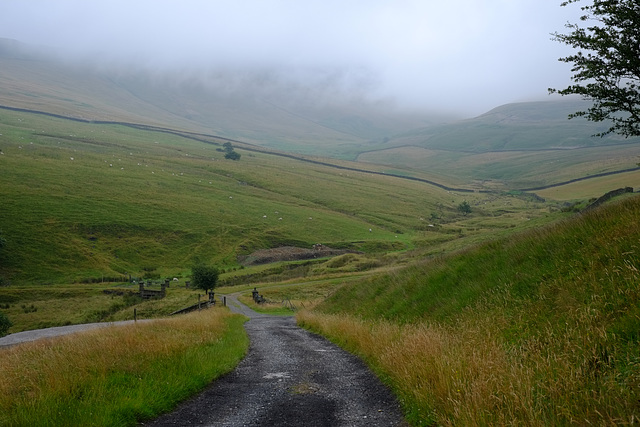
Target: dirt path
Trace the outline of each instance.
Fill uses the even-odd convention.
[[[197,425],[234,427],[247,426],[405,426],[397,401],[360,360],[319,336],[297,327],[293,318],[258,314],[241,303],[233,296],[227,296],[227,304],[232,311],[246,315],[251,319],[245,325],[251,341],[248,355],[233,372],[215,382],[202,393],[179,406],[175,411],[143,425],[150,426],[176,426]]]

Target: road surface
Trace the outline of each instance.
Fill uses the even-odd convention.
[[[233,372],[216,381],[202,393],[182,404],[174,412],[142,425],[149,426],[222,426],[229,427],[252,426],[329,426],[405,426],[398,403],[387,388],[376,378],[360,360],[319,336],[311,333],[297,326],[293,317],[270,316],[257,313],[237,301],[236,296],[227,296],[227,305],[234,311],[245,315],[251,319],[245,324],[251,342],[248,354]]]

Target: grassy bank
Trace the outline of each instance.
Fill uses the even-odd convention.
[[[305,326],[320,332],[365,358],[400,396],[411,422],[416,425],[561,425],[578,424],[611,425],[637,422],[640,412],[640,308],[640,263],[638,252],[640,237],[640,199],[636,197],[553,225],[514,237],[481,245],[452,256],[429,260],[402,270],[347,285],[333,295],[314,313],[301,313],[298,320]]]
[[[174,318],[107,328],[25,344],[0,351],[0,425],[15,426],[52,426],[56,425],[79,426],[128,426],[170,410],[181,400],[200,390],[214,379],[234,368],[248,349],[248,340],[242,327],[243,319],[223,309],[212,309]]]
[[[173,282],[163,299],[154,298],[146,300],[139,297],[137,285],[125,283],[107,284],[79,284],[51,285],[44,288],[37,285],[12,286],[0,288],[0,310],[14,323],[8,333],[14,333],[28,330],[76,324],[125,320],[133,320],[135,311],[137,319],[145,319],[165,317],[173,312],[197,303],[200,293],[200,300],[204,301],[203,291],[196,289],[185,289],[183,284]],[[160,290],[160,286],[157,284],[150,289]]]

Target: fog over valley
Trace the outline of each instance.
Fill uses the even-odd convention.
[[[143,75],[159,83],[210,89],[219,95],[232,94],[264,99],[284,107],[294,99],[296,105],[310,103],[322,106],[336,104],[375,105],[458,118],[475,116],[501,104],[548,98],[546,88],[567,85],[569,77],[569,67],[556,61],[567,49],[551,39],[550,33],[562,30],[567,21],[577,21],[579,7],[560,7],[559,2],[528,0],[515,2],[503,0],[438,2],[432,1],[357,1],[348,3],[333,1],[185,1],[89,2],[65,0],[55,2],[6,0],[0,4],[0,37],[15,40],[53,52],[69,62],[126,78]]]

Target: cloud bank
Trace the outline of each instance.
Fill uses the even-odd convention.
[[[128,65],[183,73],[193,76],[249,73],[271,79],[290,80],[296,85],[321,85],[373,98],[394,98],[399,106],[475,115],[504,103],[545,98],[547,87],[561,87],[569,84],[570,68],[556,59],[569,53],[565,47],[550,40],[550,33],[562,30],[567,21],[578,21],[579,7],[561,7],[557,0],[452,0],[447,2],[426,0],[357,0],[351,1],[321,0],[245,0],[229,1],[181,0],[92,1],[80,0],[3,0],[0,4],[0,37],[58,49],[75,58],[96,60],[112,66]]]

